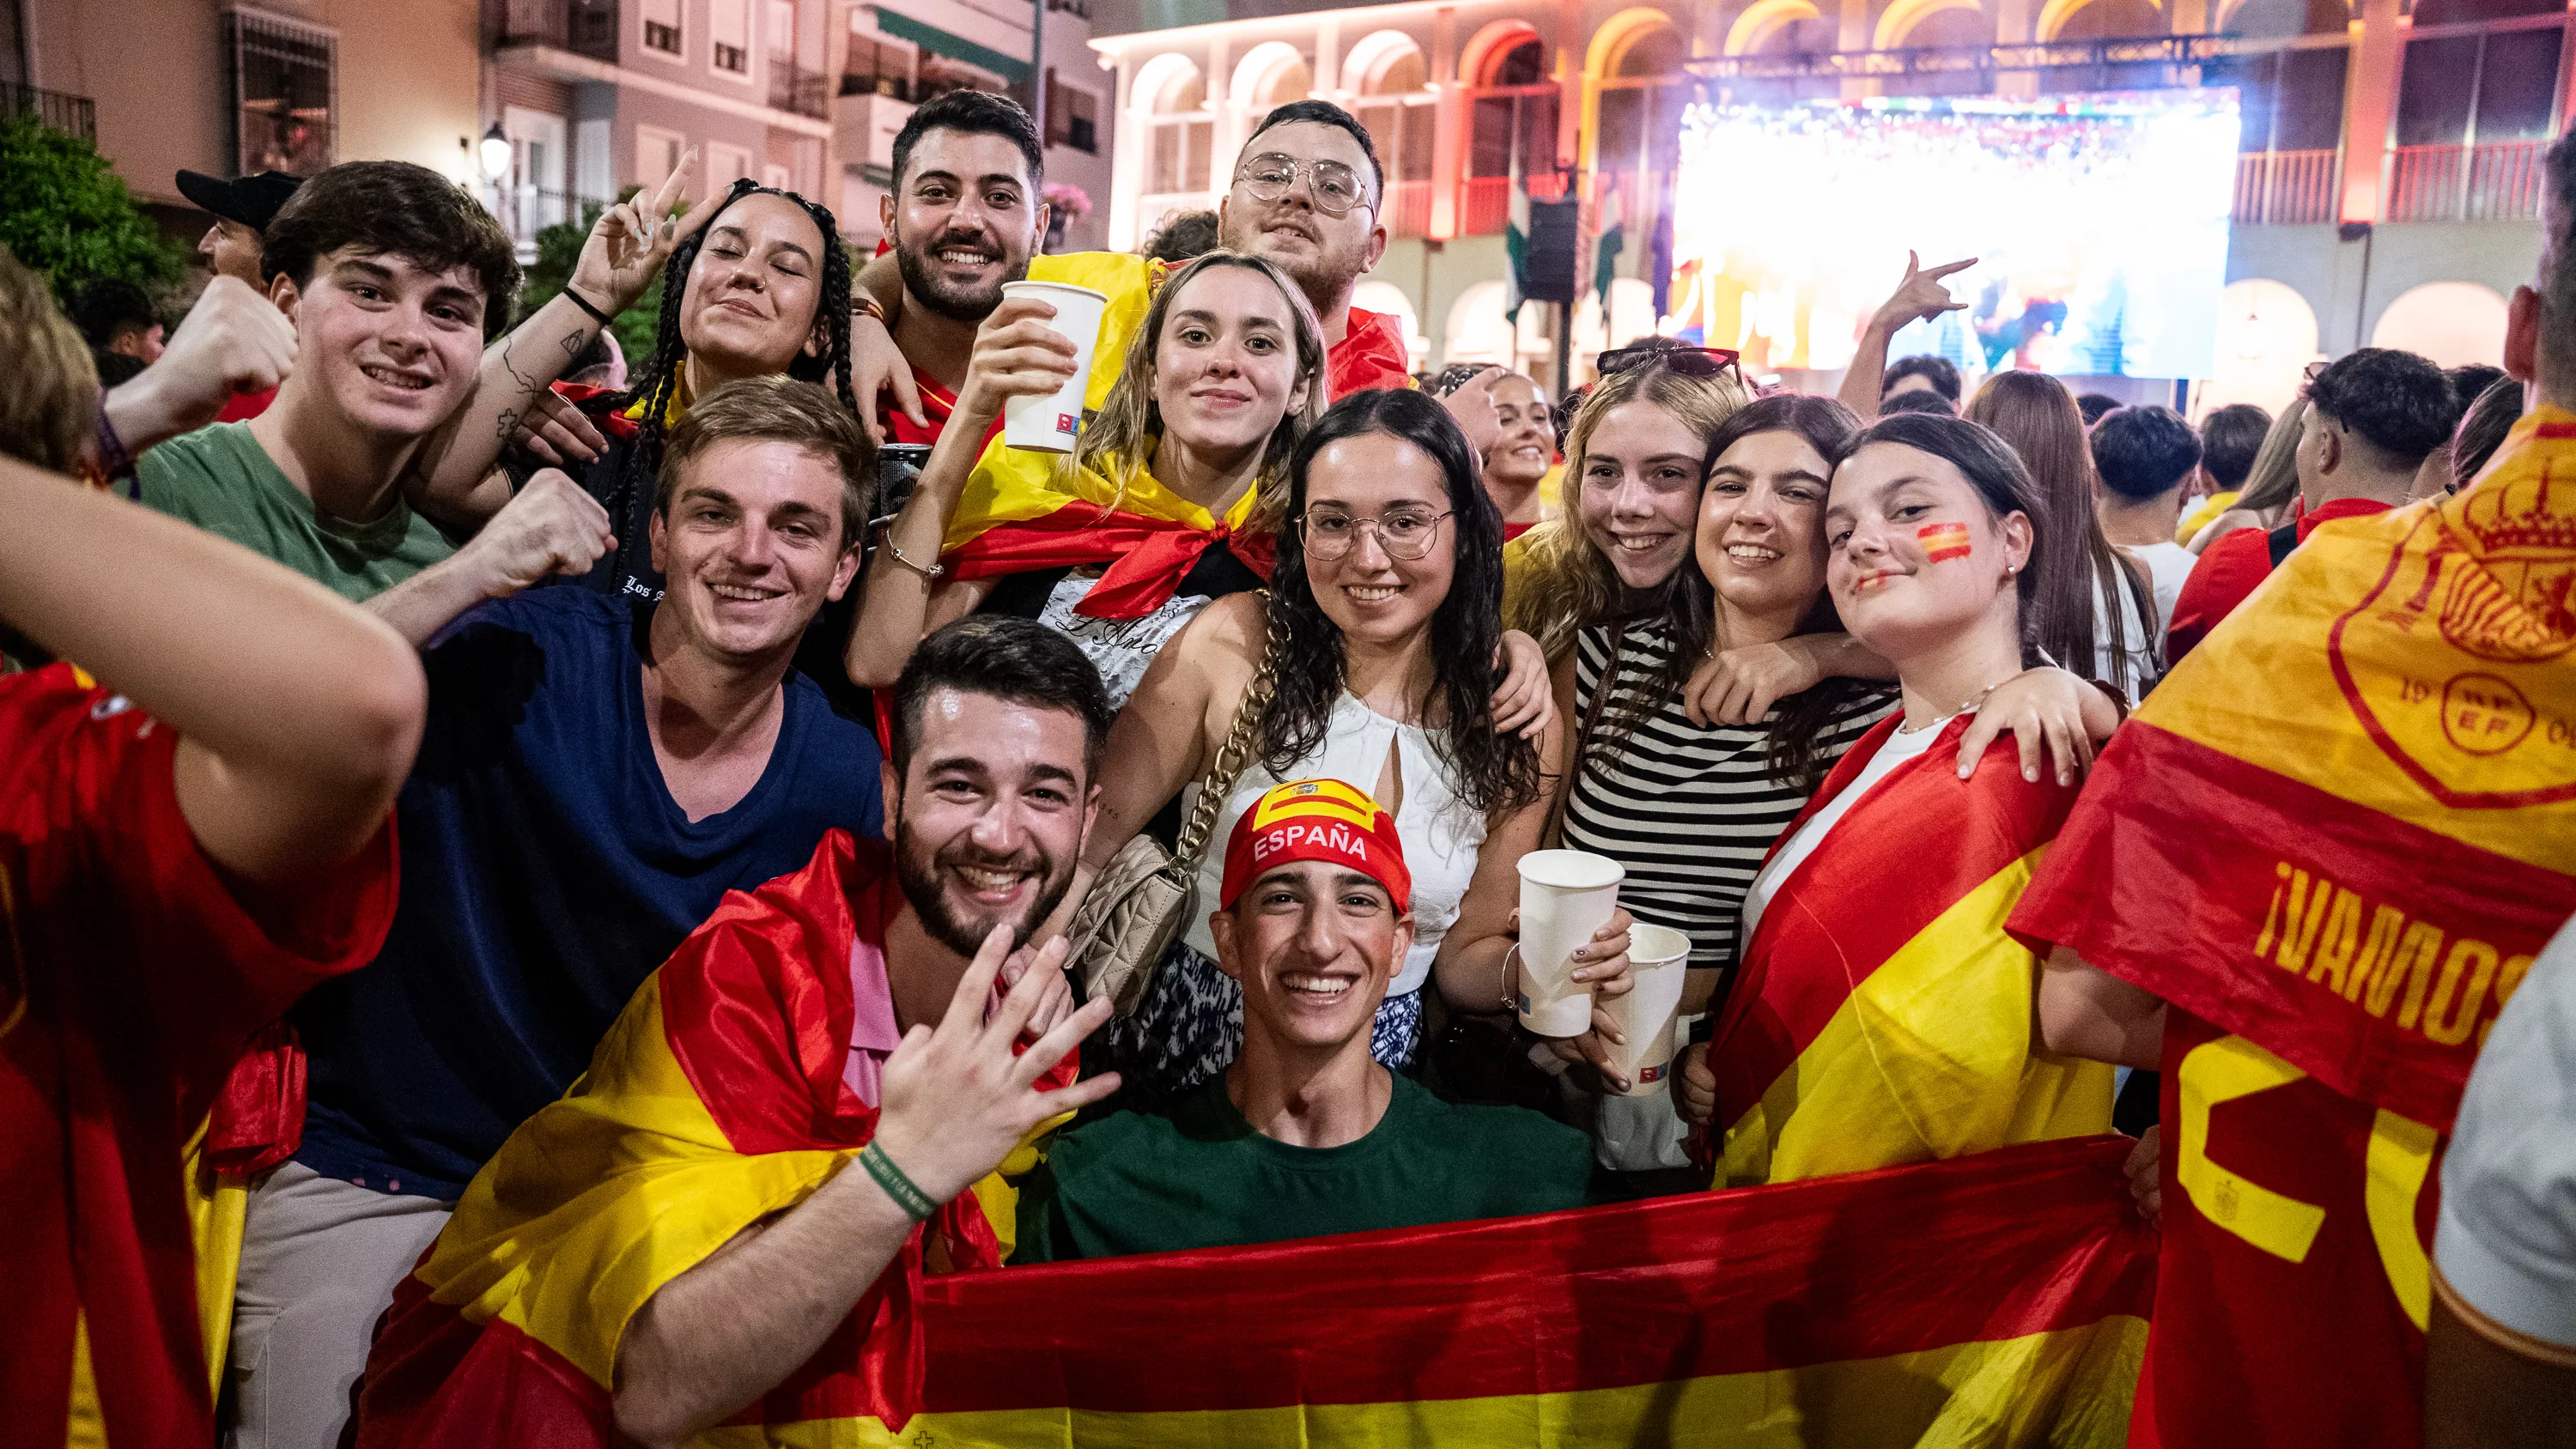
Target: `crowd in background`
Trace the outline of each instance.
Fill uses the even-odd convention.
[[[1219,212],[1171,219],[1138,255],[1047,255],[1039,137],[1011,101],[964,91],[922,105],[897,139],[881,254],[853,257],[821,205],[747,180],[685,206],[680,175],[603,213],[561,293],[519,318],[510,241],[455,184],[405,163],[350,161],[301,182],[195,180],[216,279],[174,332],[112,288],[60,311],[39,278],[0,256],[0,553],[3,961],[0,1253],[27,1307],[0,1339],[0,1418],[129,1443],[405,1444],[475,1387],[477,1334],[561,1311],[615,1364],[591,1409],[639,1443],[683,1443],[779,1388],[891,1275],[1260,1242],[1801,1180],[2121,1129],[2139,1211],[2161,1210],[2173,1056],[2165,999],[2076,952],[2056,922],[2155,909],[2159,890],[2078,879],[2046,862],[2129,712],[2254,603],[2287,610],[2288,561],[2322,528],[2410,507],[2431,518],[2498,470],[2556,457],[2576,390],[2576,149],[2551,153],[2549,261],[2516,307],[2510,374],[2367,347],[2319,365],[2285,411],[2117,406],[2034,372],[1996,372],[1970,396],[1941,359],[1885,356],[1898,328],[1963,305],[1911,260],[1836,398],[1763,390],[1726,350],[1655,339],[1606,354],[1576,398],[1497,366],[1410,377],[1400,327],[1350,300],[1386,245],[1379,161],[1362,126],[1322,101],[1282,106],[1248,138]],[[2465,1125],[2447,1160],[2439,1323],[2469,1326],[2434,1363],[2499,1422],[2576,1393],[2576,1159]],[[1521,863],[1558,846],[1617,862],[1621,908],[1573,961],[1596,1004],[1588,1030],[1538,1038],[1519,1025]],[[2561,946],[2529,966],[2486,1052],[2520,1054],[2518,1112],[2567,1128],[2574,964]],[[1688,939],[1682,1047],[1668,1086],[1637,1080],[1619,1014],[1641,925]],[[1078,443],[1062,455],[1009,447],[1005,413],[1080,376],[1076,347],[1026,280],[1102,296]],[[652,353],[626,357],[605,328],[661,281]],[[2516,1442],[2463,1410],[2433,1442]],[[648,1281],[611,1270],[646,1242],[677,1259]],[[1156,879],[1191,903],[1150,928]]]

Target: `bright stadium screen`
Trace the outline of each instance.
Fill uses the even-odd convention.
[[[2217,91],[1960,98],[1875,98],[1863,102],[1691,108],[1684,121],[1675,208],[1674,261],[1686,284],[1673,292],[1679,322],[1714,346],[1740,346],[1756,370],[1846,367],[1861,326],[1901,276],[1909,248],[1928,266],[1974,256],[1980,262],[1947,282],[1966,310],[1900,332],[1890,356],[1935,353],[1987,370],[2018,366],[2065,374],[2197,379],[2211,373],[2239,133],[2235,92]]]

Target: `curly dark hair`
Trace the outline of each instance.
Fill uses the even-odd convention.
[[[1321,744],[1347,678],[1343,635],[1317,601],[1307,576],[1302,525],[1312,464],[1323,449],[1344,439],[1380,433],[1410,443],[1438,464],[1447,488],[1454,570],[1449,589],[1428,621],[1432,677],[1423,713],[1435,751],[1457,780],[1461,799],[1478,811],[1527,805],[1540,797],[1542,772],[1537,748],[1529,740],[1495,733],[1492,699],[1499,680],[1495,660],[1501,634],[1501,517],[1480,484],[1477,460],[1456,423],[1439,403],[1414,389],[1355,392],[1335,403],[1303,438],[1289,464],[1288,524],[1279,530],[1270,608],[1280,612],[1281,657],[1276,661],[1274,694],[1257,731],[1257,748],[1267,768],[1282,775]]]
[[[2393,463],[2411,470],[2451,436],[2463,409],[2447,376],[2429,360],[2404,350],[2371,347],[2358,349],[2317,371],[2308,381],[2307,400],[2315,411],[2386,454]]]
[[[625,519],[637,489],[655,489],[663,448],[666,417],[688,354],[680,327],[687,280],[715,218],[678,245],[666,263],[661,281],[662,303],[653,353],[637,371],[632,388],[585,403],[586,412],[615,413],[643,402],[637,437],[629,448],[606,506],[612,519]],[[857,416],[860,408],[851,386],[849,325],[852,267],[831,211],[795,193],[763,186],[741,177],[716,205],[716,213],[755,192],[780,196],[800,206],[817,225],[824,242],[817,310],[828,337],[820,355],[797,354],[786,373],[798,381],[830,382],[838,399]],[[621,577],[649,542],[627,538],[621,529],[613,565]]]

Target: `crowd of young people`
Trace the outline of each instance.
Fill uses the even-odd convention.
[[[0,1344],[0,1420],[79,1440],[241,1446],[540,1441],[550,1415],[660,1446],[793,1399],[800,1367],[934,1273],[1566,1209],[1671,1186],[1754,1187],[2110,1131],[2118,1068],[2163,1089],[2163,1117],[2209,1112],[2208,1050],[2255,1062],[2224,1002],[2145,941],[2214,911],[2135,873],[2181,814],[2145,760],[2174,720],[2288,720],[2279,682],[2318,662],[2262,642],[2343,599],[2332,559],[2421,545],[2443,637],[2518,668],[2566,647],[2569,504],[2547,488],[2576,404],[2576,142],[2553,150],[2544,273],[2515,300],[2505,381],[2366,348],[2318,368],[2284,417],[2130,406],[2091,418],[2055,379],[1885,358],[1898,328],[1960,305],[1916,262],[1868,326],[1843,398],[1755,394],[1726,351],[1662,342],[1612,352],[1568,419],[1531,378],[1475,367],[1414,389],[1393,324],[1350,303],[1386,245],[1385,178],[1366,129],[1324,101],[1278,108],[1248,138],[1203,254],[1044,256],[1043,148],[1010,101],[963,91],[924,104],[897,139],[883,255],[855,265],[824,207],[746,180],[684,208],[682,174],[601,214],[562,293],[505,327],[520,278],[505,235],[459,187],[403,162],[198,187],[225,207],[206,244],[221,274],[152,362],[110,391],[36,277],[0,257],[2,508],[0,729],[15,765],[0,797],[0,1254],[27,1301]],[[2138,1412],[2171,1443],[2437,1442],[2576,1385],[2566,1154],[2536,1163],[2498,1113],[2567,1126],[2569,949],[2539,945],[2576,904],[2559,822],[2445,872],[2448,930],[2493,909],[2483,964],[2424,945],[2403,1019],[2494,1043],[2551,1085],[2518,1100],[2480,1068],[2442,1211],[2433,1308],[2289,1325],[2390,1367],[2374,1438],[2288,1438],[2285,1389],[2225,1389],[2172,1358]],[[1441,1024],[1504,1019],[1519,990],[1518,863],[1559,844],[1619,862],[1622,907],[1574,960],[1599,1009],[1575,1037],[1486,1036],[1553,1077],[1538,1111],[1431,1048]],[[1078,999],[1071,922],[1139,838],[1174,838],[1197,906],[1129,999]],[[1617,1062],[1635,923],[1684,934],[1693,1037],[1670,1093],[1636,1094]],[[1012,280],[1081,284],[1106,296],[1081,439],[1061,458],[1006,446],[1002,409],[1070,378],[1077,351]],[[2225,1256],[2180,1233],[2156,1333],[2225,1334],[2242,1298]],[[658,277],[662,331],[625,388],[562,379]],[[2140,1211],[2238,1189],[2148,1126],[2129,1159]],[[2257,952],[2325,919],[2329,885],[2284,861]],[[881,441],[932,445],[902,507],[872,526]],[[2320,1130],[2317,1157],[2387,1171],[2382,1147]],[[2429,1324],[2436,1404],[2471,1404],[2416,1428]],[[2449,778],[2421,836],[2483,788]]]

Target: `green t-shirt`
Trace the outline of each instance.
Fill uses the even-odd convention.
[[[1283,1143],[1256,1132],[1232,1104],[1223,1075],[1163,1113],[1120,1112],[1063,1134],[1025,1185],[1018,1206],[1016,1264],[1262,1243],[1370,1230],[1556,1211],[1586,1205],[1593,1158],[1586,1135],[1524,1108],[1450,1104],[1398,1073],[1387,1112],[1367,1137],[1338,1147],[1314,1150]]]
[[[240,544],[355,601],[362,601],[455,553],[456,543],[399,499],[384,517],[362,525],[327,517],[282,472],[253,437],[247,422],[214,424],[153,446],[137,462],[142,503]]]

